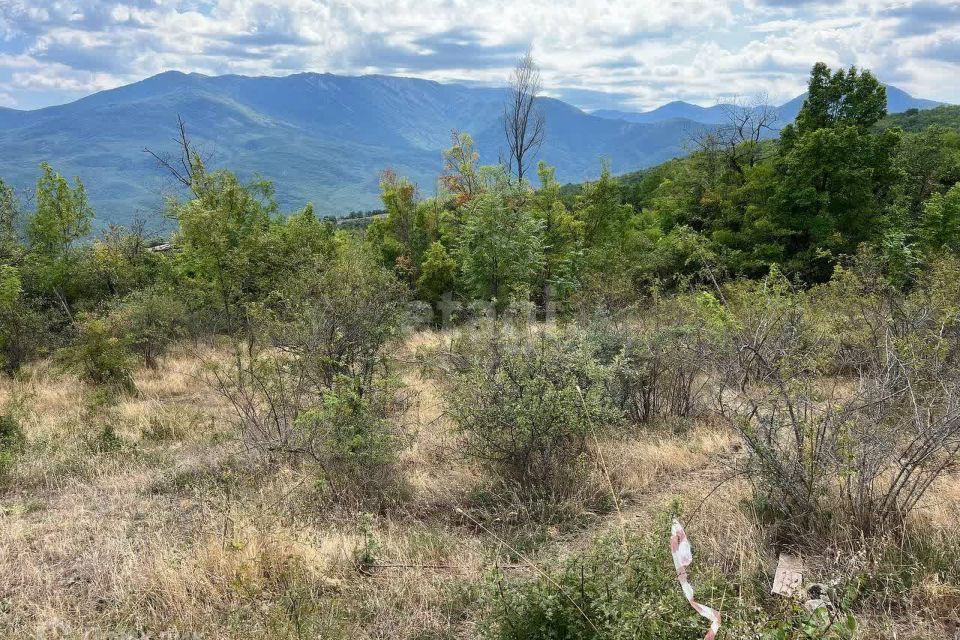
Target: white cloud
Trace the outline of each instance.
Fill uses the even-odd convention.
[[[400,73],[444,81],[503,83],[517,54],[532,44],[549,92],[607,92],[624,104],[643,108],[679,98],[707,104],[726,95],[765,92],[775,99],[787,99],[803,88],[807,69],[816,61],[872,67],[882,79],[907,85],[926,96],[960,101],[960,91],[926,70],[955,66],[955,50],[938,43],[958,41],[957,27],[943,21],[940,15],[949,15],[949,0],[837,0],[832,2],[772,0],[497,0],[481,3],[458,0],[197,0],[0,0],[0,91],[30,99],[34,91],[45,100],[61,99],[125,83],[169,69],[207,73],[283,74],[305,71]]]

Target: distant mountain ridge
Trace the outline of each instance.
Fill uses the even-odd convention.
[[[212,166],[230,168],[247,180],[258,174],[273,180],[280,205],[287,212],[312,201],[320,214],[378,207],[378,175],[387,167],[416,181],[424,194],[433,194],[442,165],[441,150],[449,145],[452,129],[472,134],[484,163],[496,163],[504,144],[499,120],[506,91],[390,76],[350,76],[304,73],[283,77],[212,76],[167,72],[138,82],[88,96],[71,103],[32,111],[0,110],[0,176],[20,189],[31,190],[41,162],[48,161],[61,173],[83,179],[100,223],[128,223],[137,217],[160,221],[165,196],[179,191],[144,149],[173,152],[177,115],[183,118],[194,141],[209,154]],[[558,180],[574,183],[596,177],[605,158],[617,173],[648,167],[685,153],[694,134],[717,124],[716,109],[674,102],[659,109],[661,116],[638,122],[590,114],[557,99],[543,98],[548,134],[539,156],[556,167]]]
[[[589,112],[594,116],[636,123],[660,123],[680,118],[699,123],[713,125],[722,124],[725,120],[725,105],[720,104],[709,107],[704,107],[682,101],[674,101],[649,111],[639,112],[616,110],[597,110]],[[892,114],[914,109],[923,110],[935,108],[944,104],[936,101],[916,98],[906,92],[891,85],[886,85],[887,90],[888,112]],[[794,120],[802,107],[806,95],[805,93],[779,106],[767,105],[780,115],[777,129]]]

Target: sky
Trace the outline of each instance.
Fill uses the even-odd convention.
[[[920,97],[960,104],[960,0],[407,0],[0,0],[0,106],[27,109],[59,104],[169,70],[209,74],[282,75],[307,71],[356,75],[380,73],[484,85],[504,85],[516,60],[530,47],[541,68],[544,92],[585,108],[648,109],[678,99],[707,106],[734,97],[767,96],[771,102],[783,102],[802,92],[810,68],[815,61],[869,68],[882,80]]]

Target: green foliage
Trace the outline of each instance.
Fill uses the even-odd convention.
[[[901,178],[894,191],[896,221],[906,232],[910,232],[922,216],[923,205],[932,195],[944,193],[960,180],[960,131],[935,126],[918,133],[905,136],[896,158],[896,169]]]
[[[878,128],[891,128],[895,127],[911,133],[921,132],[933,127],[945,127],[960,131],[960,105],[943,105],[932,109],[920,110],[916,109],[910,109],[903,113],[891,114],[877,124]]]
[[[10,376],[28,361],[40,355],[47,354],[63,339],[51,331],[48,315],[42,312],[21,297],[15,306],[8,308],[6,312],[0,312],[0,369]]]
[[[596,363],[588,346],[575,336],[538,334],[494,324],[464,337],[452,346],[453,357],[443,377],[445,405],[460,438],[460,449],[467,458],[483,466],[512,488],[537,498],[562,498],[573,494],[580,488],[588,468],[586,461],[590,436],[606,432],[618,419],[604,391],[605,370]]]
[[[548,638],[591,640],[656,640],[701,639],[710,624],[690,607],[680,588],[670,553],[668,524],[660,522],[649,532],[599,538],[590,548],[528,577],[510,577],[496,572],[489,577],[482,597],[483,637],[493,640],[529,640]],[[755,592],[747,585],[736,583],[744,577],[728,578],[711,566],[710,559],[697,555],[690,578],[698,601],[722,611],[721,638],[755,638],[759,640],[853,640],[858,626],[849,609],[857,589],[830,589],[831,606],[809,612],[797,603],[771,603],[755,598],[769,587],[766,582]]]
[[[19,253],[17,234],[20,221],[20,207],[13,188],[0,179],[0,263],[9,262]]]
[[[596,315],[586,327],[587,337],[595,350],[598,358],[611,372],[606,384],[612,402],[634,423],[644,423],[663,418],[689,418],[702,414],[705,405],[710,359],[727,332],[723,309],[712,295],[703,293],[698,296],[687,295],[669,299],[653,299],[645,309],[620,318],[606,314]]]
[[[21,338],[18,334],[20,319],[26,314],[19,304],[22,292],[22,282],[17,268],[7,265],[0,265],[0,368],[9,373],[16,369],[22,359],[17,353],[27,342],[20,343]]]
[[[75,274],[79,254],[77,243],[89,233],[93,212],[88,203],[84,185],[78,180],[72,188],[65,178],[45,163],[41,166],[42,174],[37,182],[34,213],[26,220],[27,256],[32,287],[45,294],[54,296],[58,305],[62,306],[64,312],[69,316],[71,299],[75,296],[76,279]]]
[[[441,242],[435,241],[425,253],[420,275],[417,281],[417,294],[421,299],[433,302],[439,301],[444,294],[453,292],[456,286],[456,277],[457,263]]]
[[[391,171],[385,171],[380,178],[381,197],[387,214],[383,224],[388,234],[384,241],[383,248],[384,256],[389,266],[393,266],[401,278],[411,283],[415,283],[418,276],[419,257],[425,240],[421,229],[417,224],[417,216],[416,187],[409,180],[399,177]]]
[[[469,202],[464,209],[465,222],[457,244],[457,256],[460,262],[464,285],[468,293],[476,299],[495,301],[501,310],[513,299],[526,299],[544,262],[543,223],[532,216],[523,206],[527,195],[511,185],[504,175],[497,175],[491,188]]]
[[[401,487],[394,469],[398,452],[405,443],[395,421],[394,411],[397,391],[392,382],[386,347],[399,332],[404,310],[405,288],[391,272],[382,267],[366,245],[348,237],[341,237],[332,263],[302,272],[297,280],[287,283],[267,304],[251,305],[248,313],[249,342],[237,345],[234,361],[230,366],[212,366],[208,372],[214,387],[236,409],[236,423],[245,441],[269,461],[312,462],[319,470],[319,483],[334,498],[341,501],[381,502],[392,498]]]
[[[918,235],[923,248],[934,253],[941,251],[960,252],[960,181],[948,191],[944,194],[936,193],[924,204],[923,216],[919,224]]]
[[[383,375],[387,365],[384,350],[389,341],[398,336],[405,311],[406,290],[393,274],[380,266],[364,244],[348,238],[341,238],[332,264],[302,274],[300,279],[286,284],[273,313],[264,318],[263,328],[267,342],[297,357],[303,366],[308,367],[312,381],[326,389],[349,383],[360,394]]]
[[[538,166],[538,174],[540,181],[540,188],[533,197],[531,203],[531,211],[534,218],[540,222],[542,228],[544,257],[541,270],[534,287],[534,292],[538,301],[542,304],[563,302],[570,297],[578,284],[579,262],[582,256],[581,241],[583,224],[568,210],[561,197],[560,186],[555,178],[553,169],[541,161]],[[549,299],[552,291],[553,299]]]
[[[0,317],[12,312],[22,292],[22,281],[20,277],[19,272],[16,268],[8,265],[0,265]]]
[[[60,361],[70,369],[74,371],[85,381],[120,391],[131,393],[136,390],[132,374],[132,358],[126,341],[117,335],[104,319],[94,317],[83,319],[78,327],[79,334],[74,344],[60,350],[58,354]]]
[[[171,215],[179,222],[179,230],[174,240],[180,249],[177,258],[183,279],[195,287],[202,303],[218,308],[226,329],[237,329],[246,304],[261,299],[270,293],[284,269],[277,261],[281,256],[272,233],[271,217],[276,210],[271,185],[263,180],[244,186],[231,172],[219,171],[206,176],[194,198],[184,203],[171,203]]]
[[[158,254],[148,250],[146,239],[138,228],[130,230],[117,227],[111,227],[91,244],[85,245],[79,255],[74,280],[81,286],[84,306],[88,308],[99,302],[124,296],[151,285],[155,280],[168,278],[167,265]]]
[[[852,126],[862,131],[869,129],[886,115],[886,88],[868,71],[860,71],[853,67],[832,72],[825,63],[817,63],[812,69],[806,98],[791,131],[783,133],[788,140],[795,133],[800,136],[822,129],[840,126]]]
[[[608,277],[623,269],[622,261],[626,259],[624,242],[627,236],[628,225],[633,209],[628,205],[623,203],[620,191],[610,171],[609,167],[606,163],[602,166],[601,177],[596,181],[588,184],[577,198],[574,213],[582,227],[583,241],[586,248],[584,259],[584,271],[595,277]]]
[[[661,524],[651,535],[629,534],[624,541],[617,537],[601,538],[587,551],[545,571],[550,576],[511,579],[495,574],[490,577],[484,600],[485,624],[481,626],[485,638],[500,640],[537,640],[543,638],[626,640],[698,640],[703,637],[709,624],[690,607],[680,590],[669,549],[669,530]],[[732,593],[716,579],[705,579],[699,572],[694,575],[699,601],[718,607]]]
[[[300,413],[296,419],[294,441],[309,452],[322,471],[322,479],[332,493],[340,497],[351,496],[369,499],[387,500],[399,488],[398,457],[404,443],[390,419],[390,386],[380,389],[369,389],[362,395],[351,388],[339,389],[323,394],[319,404]]]
[[[775,197],[778,210],[777,219],[790,233],[787,267],[811,282],[826,281],[839,255],[854,255],[859,245],[877,237],[877,231],[884,228],[883,205],[893,179],[893,158],[900,141],[899,131],[890,130],[873,137],[857,126],[839,124],[799,134],[785,149],[778,166],[780,178]]]
[[[452,132],[452,146],[443,152],[444,162],[444,169],[439,182],[452,198],[455,206],[460,207],[466,204],[481,192],[484,187],[477,165],[479,158],[479,154],[476,150],[473,140],[467,133]]]
[[[380,545],[373,531],[373,515],[369,513],[362,513],[358,515],[358,528],[362,538],[362,542],[354,549],[353,558],[355,564],[358,570],[362,573],[368,573],[372,567],[376,564],[377,559],[377,555],[380,550]]]
[[[159,358],[173,342],[185,336],[185,329],[188,311],[186,305],[173,290],[167,287],[153,287],[133,292],[117,303],[110,317],[110,321],[117,333],[121,335],[130,348],[142,357],[144,366],[155,368]]]

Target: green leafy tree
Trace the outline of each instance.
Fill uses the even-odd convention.
[[[582,278],[588,290],[608,289],[611,284],[626,282],[629,263],[627,243],[629,225],[634,212],[630,205],[623,202],[622,193],[606,162],[604,162],[599,180],[586,185],[576,200],[574,214],[582,229],[583,254],[582,263]]]
[[[923,247],[929,251],[936,252],[943,250],[954,252],[960,251],[960,183],[956,183],[946,194],[935,194],[925,203],[923,216],[920,222],[918,235]]]
[[[937,125],[918,133],[906,135],[896,157],[896,169],[901,175],[901,181],[897,188],[897,212],[900,216],[900,222],[905,230],[911,230],[922,216],[925,202],[936,193],[944,193],[960,180],[960,131]]]
[[[445,293],[452,293],[455,288],[457,263],[441,242],[435,241],[425,253],[423,263],[420,270],[420,276],[417,282],[417,293],[421,299],[432,302],[438,302]]]
[[[87,309],[99,303],[124,296],[148,286],[160,277],[167,277],[165,256],[149,250],[146,238],[140,226],[129,228],[112,225],[95,241],[82,247],[75,277]]]
[[[68,317],[72,319],[71,304],[76,280],[74,276],[80,253],[77,246],[80,240],[89,234],[94,213],[88,203],[85,188],[78,178],[72,188],[64,177],[55,171],[46,162],[41,167],[43,175],[37,180],[35,213],[26,221],[29,270],[33,285],[37,291],[45,295],[52,295]]]
[[[466,133],[456,131],[452,133],[452,142],[451,147],[443,151],[444,169],[440,179],[441,185],[452,198],[455,207],[460,207],[466,204],[481,192],[484,186],[478,168],[479,154],[476,150],[472,138]]]
[[[839,126],[852,126],[864,133],[887,115],[886,89],[871,72],[853,67],[832,72],[826,64],[819,62],[812,69],[808,86],[807,96],[794,124],[784,127],[783,140],[789,144],[795,134],[799,136],[821,129]]]
[[[317,263],[327,263],[334,259],[334,229],[333,224],[317,218],[312,204],[308,204],[305,208],[289,217],[284,223],[277,226],[275,231],[279,237],[280,260],[287,270],[295,273],[315,267]]]
[[[412,182],[388,170],[382,173],[380,181],[381,197],[386,213],[381,234],[381,252],[387,265],[394,268],[401,279],[414,287],[419,273],[419,262],[427,240],[420,224],[416,187]]]
[[[22,291],[22,283],[19,275],[19,271],[14,267],[9,265],[0,265],[0,314],[5,314],[13,311]]]
[[[479,299],[495,301],[500,308],[512,299],[527,297],[544,260],[543,245],[543,224],[520,205],[526,196],[517,189],[508,185],[502,172],[495,181],[495,186],[470,202],[465,209],[465,222],[457,249],[465,286],[469,294]]]
[[[17,227],[19,222],[20,208],[13,189],[0,178],[0,263],[4,262],[11,263],[20,254],[20,248],[17,237]]]
[[[542,303],[548,302],[549,291],[555,291],[555,298],[562,300],[568,298],[576,286],[581,252],[581,240],[583,224],[568,210],[561,197],[561,187],[555,177],[555,170],[541,161],[538,166],[538,174],[540,181],[540,188],[531,199],[530,205],[532,216],[542,224],[544,259],[535,287],[538,300]]]
[[[175,240],[180,250],[177,256],[183,277],[194,286],[201,296],[220,309],[226,328],[237,328],[247,303],[265,298],[286,272],[281,262],[271,217],[277,210],[271,183],[261,180],[245,186],[231,172],[219,171],[205,176],[203,189],[197,189],[196,197],[186,202],[172,204],[172,215],[180,224]]]
[[[778,165],[778,183],[775,198],[780,224],[791,233],[787,248],[788,268],[809,281],[823,281],[828,278],[839,255],[853,255],[860,243],[870,241],[883,234],[884,216],[896,179],[894,159],[900,140],[900,131],[891,129],[872,136],[869,129],[885,115],[886,89],[868,72],[859,72],[854,68],[833,73],[822,63],[814,66],[809,85],[809,94],[795,124],[784,128]]]

